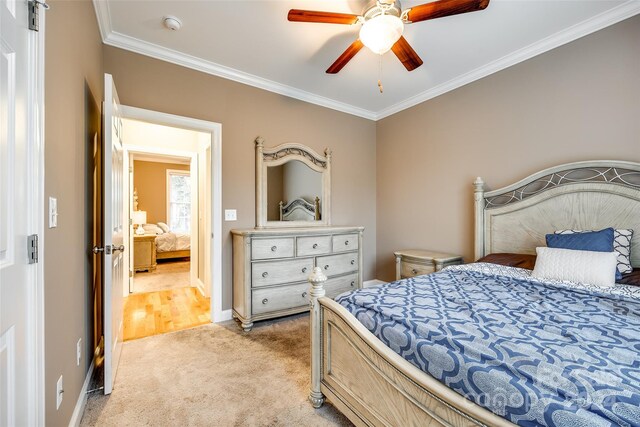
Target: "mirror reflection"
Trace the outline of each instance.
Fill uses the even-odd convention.
[[[313,170],[303,162],[296,160],[292,160],[280,165],[267,167],[267,221],[315,221],[321,219],[321,213],[320,198],[322,194],[322,174]]]

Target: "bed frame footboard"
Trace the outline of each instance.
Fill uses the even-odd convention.
[[[420,370],[387,347],[341,305],[326,297],[323,285],[326,278],[317,266],[309,278],[311,285],[310,298],[311,362],[311,379],[310,402],[317,408],[323,404],[325,397],[356,425],[405,426],[474,426],[479,425],[502,426],[513,426],[510,422],[473,403]]]

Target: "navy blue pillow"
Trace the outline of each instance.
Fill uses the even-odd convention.
[[[576,250],[603,252],[614,252],[614,228],[607,228],[599,231],[574,233],[575,234],[546,234],[546,240],[547,246],[551,248],[558,248]],[[621,274],[616,269],[616,279],[621,279]]]

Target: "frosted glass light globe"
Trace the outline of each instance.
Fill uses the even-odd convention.
[[[390,50],[392,46],[396,43],[403,33],[404,25],[401,19],[396,16],[383,14],[366,21],[361,28],[359,35],[361,42],[373,52],[377,54],[383,54]]]

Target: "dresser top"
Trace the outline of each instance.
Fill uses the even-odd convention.
[[[319,235],[326,234],[349,233],[355,233],[364,231],[364,227],[360,226],[316,226],[312,227],[280,228],[262,228],[234,229],[230,230],[232,234],[246,236],[271,236],[294,235]]]
[[[445,262],[462,258],[460,255],[439,252],[426,250],[416,249],[402,249],[404,250],[395,251],[394,254],[396,257],[399,256],[424,260],[430,259]]]

